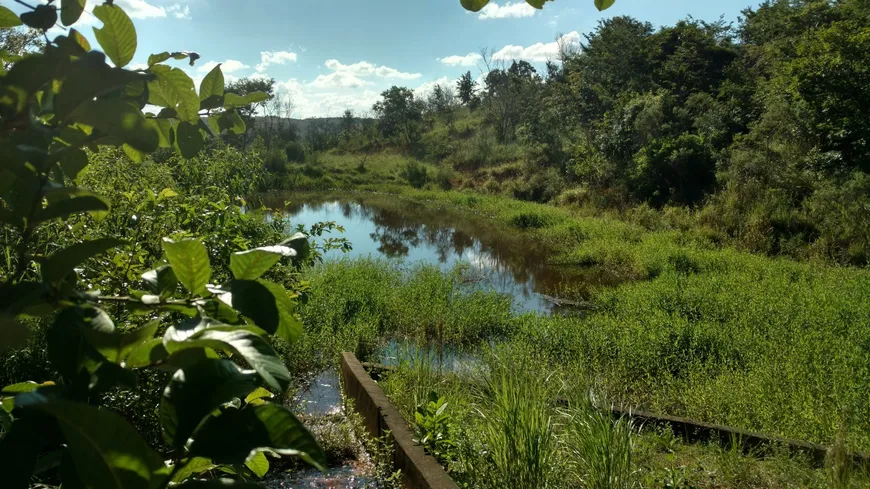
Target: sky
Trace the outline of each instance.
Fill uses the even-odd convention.
[[[479,13],[468,13],[454,0],[115,0],[133,19],[138,34],[138,50],[131,67],[142,68],[149,54],[165,51],[195,51],[202,57],[193,68],[183,61],[178,62],[198,83],[215,64],[220,63],[227,80],[256,76],[275,78],[279,92],[292,97],[295,118],[338,116],[348,107],[361,116],[369,113],[381,92],[394,85],[410,87],[423,96],[435,83],[455,84],[455,79],[468,70],[477,78],[486,70],[477,55],[483,47],[502,60],[523,59],[541,67],[547,59],[555,60],[558,39],[575,45],[603,19],[618,15],[629,15],[657,26],[670,25],[687,16],[712,21],[721,17],[735,22],[743,9],[757,4],[759,0],[618,0],[610,10],[598,12],[591,0],[557,0],[547,3],[542,11],[530,7],[522,0],[494,0]],[[101,22],[86,12],[76,27],[96,46],[92,28]],[[19,13],[23,7],[9,0],[1,2]],[[48,36],[64,33],[56,27]],[[87,0],[89,10],[98,2]]]

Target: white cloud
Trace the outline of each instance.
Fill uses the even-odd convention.
[[[309,83],[303,83],[294,78],[276,83],[276,89],[279,94],[289,95],[294,105],[294,117],[300,118],[338,116],[342,114],[346,109],[350,109],[359,115],[369,112],[373,104],[380,99],[380,93],[374,90],[352,91],[342,90],[318,91]]]
[[[475,66],[478,62],[482,60],[482,56],[478,53],[470,53],[464,56],[454,55],[443,58],[439,58],[438,61],[449,66],[462,66],[466,67]]]
[[[416,98],[423,98],[427,97],[434,88],[439,85],[449,87],[453,84],[451,80],[446,77],[442,77],[435,80],[421,84],[421,85],[414,89],[414,93]]]
[[[144,0],[116,0],[114,3],[122,7],[127,15],[133,19],[162,18],[167,16],[166,9],[161,6],[157,6],[150,4]]]
[[[580,49],[580,42],[581,36],[577,31],[573,31],[550,43],[537,43],[527,47],[512,45],[508,45],[493,54],[493,59],[501,61],[522,60],[533,62],[543,62],[553,60],[557,60],[562,49],[575,50]]]
[[[261,63],[256,66],[256,72],[264,72],[269,65],[278,64],[283,65],[289,62],[297,62],[297,54],[292,52],[282,51],[264,51],[260,53],[261,55]]]
[[[183,6],[177,3],[166,8],[167,13],[172,14],[175,18],[180,19],[191,19],[190,12],[190,5],[185,5]]]
[[[236,60],[229,59],[222,62],[210,61],[199,66],[198,65],[197,72],[204,73],[210,72],[213,68],[219,64],[221,64],[221,70],[223,74],[232,73],[241,70],[250,68],[250,66]]]
[[[483,20],[492,19],[515,18],[530,17],[536,14],[536,9],[524,1],[521,1],[513,3],[509,2],[501,6],[492,2],[486,5],[479,13],[478,18]]]
[[[357,77],[354,73],[342,71],[337,71],[324,75],[320,75],[309,85],[320,88],[354,88],[369,85],[370,83]]]
[[[420,78],[422,75],[418,73],[408,73],[384,66],[378,66],[368,62],[363,61],[349,65],[344,65],[334,58],[326,61],[324,65],[329,69],[335,72],[349,73],[354,75],[363,77],[372,75],[383,78],[411,80]]]

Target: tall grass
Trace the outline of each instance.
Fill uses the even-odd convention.
[[[596,408],[588,398],[583,398],[566,411],[566,433],[564,437],[569,460],[575,470],[571,471],[574,484],[585,489],[632,489],[638,486],[637,470],[633,464],[634,438],[634,427],[631,421],[623,417],[613,420],[609,413]]]
[[[484,457],[487,463],[486,478],[488,487],[545,488],[560,487],[560,455],[553,409],[554,383],[551,378],[515,357],[511,358],[497,357],[488,363],[489,372],[482,380],[482,386],[477,395],[478,406],[477,411],[481,426],[481,441],[486,451]]]

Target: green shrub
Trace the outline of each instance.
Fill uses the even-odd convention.
[[[285,152],[278,148],[269,148],[265,154],[263,160],[263,164],[267,171],[268,171],[272,174],[279,176],[283,176],[287,174],[288,170],[287,166],[288,164],[288,159]]]
[[[287,161],[294,163],[304,163],[306,159],[306,151],[305,147],[302,143],[296,142],[290,142],[284,147],[284,151],[286,155]]]
[[[546,216],[540,213],[530,212],[523,212],[511,216],[508,220],[509,224],[520,229],[536,229],[546,227],[550,224]]]
[[[423,188],[429,180],[427,168],[423,165],[415,161],[411,160],[405,164],[400,173],[401,177],[407,181],[409,185],[415,188]]]

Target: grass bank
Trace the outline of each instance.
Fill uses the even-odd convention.
[[[397,266],[380,260],[346,260],[324,264],[307,272],[311,297],[301,310],[306,326],[305,336],[288,358],[299,360],[318,350],[327,364],[340,349],[354,350],[362,359],[379,360],[389,338],[405,337],[412,342],[389,352],[398,358],[399,369],[382,384],[410,421],[433,390],[449,404],[439,425],[449,443],[438,448],[440,456],[456,478],[472,487],[569,487],[603,468],[577,466],[595,446],[604,446],[602,457],[613,457],[612,444],[630,446],[629,461],[604,459],[606,464],[627,464],[628,470],[612,474],[627,484],[591,487],[677,487],[688,488],[815,487],[865,487],[870,480],[859,470],[837,484],[832,469],[811,469],[806,460],[777,454],[760,459],[713,446],[685,445],[671,432],[605,425],[588,401],[590,394],[600,403],[618,403],[781,435],[856,448],[866,447],[868,428],[863,411],[869,392],[866,371],[849,369],[862,363],[857,348],[848,348],[844,329],[812,326],[837,319],[814,310],[784,314],[789,307],[806,308],[799,304],[800,286],[789,300],[779,305],[783,292],[741,306],[739,292],[711,301],[716,292],[698,281],[711,272],[681,273],[667,269],[653,279],[600,291],[597,300],[605,309],[589,316],[546,316],[509,313],[509,298],[464,280],[462,268],[446,275],[433,267],[414,265]],[[446,357],[477,358],[456,373],[439,364],[437,351],[443,347]],[[748,317],[768,316],[766,324],[752,330]],[[807,330],[803,339],[789,329],[800,323]],[[557,404],[556,397],[572,399],[570,408]],[[729,274],[719,274],[725,288]],[[706,316],[718,312],[716,322]]]
[[[593,289],[591,298],[600,308],[588,317],[541,317],[533,315],[509,315],[504,300],[476,290],[461,301],[449,298],[464,295],[450,288],[462,283],[425,268],[402,272],[381,263],[333,263],[310,271],[311,301],[302,311],[311,335],[328,333],[321,341],[344,341],[365,357],[381,339],[399,333],[424,337],[439,334],[456,344],[476,344],[507,336],[521,338],[553,364],[576,367],[575,383],[594,386],[614,401],[655,411],[827,444],[843,435],[850,448],[868,451],[870,442],[870,271],[768,258],[724,248],[697,232],[650,231],[622,221],[576,216],[564,209],[477,194],[403,189],[401,197],[464,210],[471,219],[494,219],[523,237],[527,243],[550,255],[551,264],[617,270],[626,280],[616,287]]]

